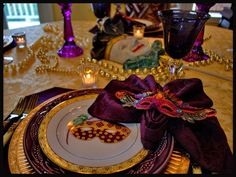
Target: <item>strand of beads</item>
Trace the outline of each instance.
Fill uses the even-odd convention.
[[[96,59],[92,59],[89,57],[85,58],[87,59],[81,59],[81,64],[86,63],[96,63],[100,66],[99,75],[109,80],[114,79],[120,80],[124,80],[132,74],[135,74],[142,78],[146,77],[148,74],[152,74],[156,80],[156,81],[160,82],[161,81],[166,81],[168,78],[168,70],[163,66],[154,67],[150,69],[146,68],[142,69],[138,69],[140,68],[134,70],[128,69],[130,70],[125,70],[122,68],[116,66],[108,61],[104,60],[97,61]]]
[[[27,47],[26,50],[27,48],[27,54],[25,58],[17,63],[12,63],[4,66],[4,71],[5,73],[9,73],[10,72],[15,73],[19,71],[25,71],[23,70],[30,66],[33,62],[35,58],[35,56],[34,52],[31,47]]]
[[[40,40],[40,44],[42,47],[47,49],[48,50],[56,50],[60,48],[63,44],[63,39],[60,35],[56,36],[49,35],[46,35],[42,36]]]
[[[41,44],[45,46],[49,46],[52,49],[58,49],[63,45],[64,41],[64,35],[63,31],[59,29],[58,25],[52,24],[46,24],[43,29],[47,33],[52,35],[48,35],[41,39],[42,40]],[[87,48],[89,43],[89,38],[87,37],[82,37],[79,35],[75,35],[74,40],[78,45],[84,48]]]
[[[63,30],[60,30],[59,26],[55,24],[46,24],[43,28],[44,32],[48,33],[42,37],[40,41],[40,43],[42,46],[52,50],[58,50],[63,44],[63,36],[64,34]]]
[[[50,61],[47,55],[48,49],[46,48],[40,48],[36,56],[37,56],[37,57],[40,61],[42,64],[49,64],[50,62]]]
[[[47,34],[41,37],[40,42],[41,47],[38,51],[37,55],[36,55],[42,65],[36,67],[35,70],[38,74],[41,74],[47,72],[59,73],[70,74],[77,74],[77,72],[69,68],[59,67],[58,68],[59,62],[59,60],[57,56],[55,55],[51,55],[50,56],[49,51],[54,51],[55,49],[59,49],[63,44],[63,33],[58,30],[60,29],[56,26],[52,25],[50,25],[49,24],[44,26],[44,31],[48,33],[52,33],[49,35]],[[50,64],[53,62],[54,62],[54,64]]]
[[[214,52],[210,50],[211,51],[207,51],[209,52],[210,60],[211,58],[213,62],[214,61],[218,62],[218,63],[223,65],[224,66],[224,70],[226,71],[230,71],[233,70],[233,60],[227,59],[225,57],[221,57],[217,54]]]
[[[46,24],[43,28],[44,32],[48,33],[52,33],[56,35],[59,35],[57,34],[61,33],[61,31],[58,25],[52,24]]]
[[[202,50],[208,55],[209,55],[210,58],[207,60],[203,60],[199,61],[191,62],[188,63],[188,66],[195,67],[203,66],[213,64],[211,63],[218,62],[220,64],[224,65],[224,67],[225,71],[229,71],[233,70],[233,61],[229,59],[224,58],[226,57],[221,57],[213,51],[211,50]]]
[[[202,40],[205,42],[208,41],[210,38],[211,40],[211,35],[210,35]]]
[[[46,52],[48,52],[48,50],[44,48],[40,48],[36,56],[40,61],[43,64],[41,65],[36,67],[35,70],[38,74],[41,74],[46,72],[59,73],[67,74],[71,75],[74,74],[78,74],[77,71],[70,69],[71,68],[58,67],[59,65],[58,57],[55,55],[50,55]],[[54,62],[54,64],[51,63]]]
[[[79,65],[82,65],[86,63],[91,63],[98,64],[100,68],[99,73],[100,76],[105,78],[106,79],[110,80],[115,79],[120,80],[124,80],[130,76],[128,75],[135,74],[142,78],[146,77],[146,75],[151,74],[154,76],[155,80],[159,82],[164,81],[166,81],[169,77],[168,78],[169,73],[167,68],[163,65],[149,69],[148,68],[131,70],[132,69],[125,70],[122,68],[116,66],[108,61],[104,60],[97,61],[96,59],[92,59],[89,57],[85,58],[80,58],[80,62]],[[40,66],[36,68],[36,72],[38,73],[53,72],[61,73],[74,74],[78,74],[77,70],[61,68],[57,67],[58,65],[58,58],[56,57],[57,61],[55,66],[48,66],[48,65],[50,61],[48,58],[47,54],[47,50],[40,49],[38,52],[37,56],[43,65]],[[182,77],[183,72],[181,72],[182,74],[179,74],[179,77]]]
[[[118,68],[113,66],[114,65],[111,65],[107,62],[101,60],[99,61],[95,60],[97,59],[92,59],[89,57],[85,58],[81,58],[80,61],[80,65],[91,63],[98,64],[99,66],[99,74],[100,76],[110,80],[111,79],[122,79],[122,78],[118,76],[118,72],[119,70]],[[108,72],[108,65],[111,71],[111,67],[114,71],[114,73],[110,72]]]
[[[204,60],[200,61],[190,62],[188,65],[193,67],[194,65],[195,67],[209,65],[215,62],[219,62],[217,63],[224,65],[224,67],[225,71],[229,71],[233,70],[233,60],[227,59],[223,58],[225,57],[220,57],[218,54],[211,50],[204,50],[203,48],[204,53],[206,53],[210,58],[208,60]],[[211,35],[207,36],[209,37],[204,38],[204,42],[209,41],[207,40],[211,39]]]

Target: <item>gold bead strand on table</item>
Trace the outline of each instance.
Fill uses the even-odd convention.
[[[23,61],[20,61],[18,64],[18,71],[24,71],[25,68],[30,66],[30,64],[31,66],[35,58],[35,56],[34,52],[31,47],[28,47],[27,50],[27,55]]]
[[[58,25],[46,24],[43,28],[44,32],[49,33],[53,33],[51,34],[58,35],[60,33],[60,29],[59,29]]]
[[[40,42],[42,46],[47,47],[49,47],[51,49],[56,50],[60,48],[63,44],[63,38],[64,34],[62,30],[61,31],[57,25],[48,24],[46,25],[45,25],[43,29],[47,34],[46,34],[42,37]]]
[[[48,50],[44,48],[40,48],[38,51],[37,55],[36,56],[40,61],[43,64],[41,65],[36,67],[35,70],[38,73],[43,73],[47,71],[57,71],[57,69],[56,69],[58,65],[58,57],[54,55],[47,55]],[[52,60],[54,60],[54,62],[55,64],[50,66]]]
[[[8,74],[10,72],[14,73],[19,72],[23,72],[26,67],[29,67],[33,62],[35,58],[33,49],[31,47],[27,47],[26,50],[27,50],[27,54],[25,58],[17,63],[12,63],[4,66],[4,70],[5,74]]]
[[[58,46],[61,42],[59,41],[58,37],[53,36],[49,35],[45,35],[41,37],[40,42],[42,48],[45,48],[49,50],[54,50],[60,47]]]
[[[42,64],[49,64],[50,63],[50,59],[49,61],[47,54],[48,50],[45,48],[40,48],[36,56],[37,56],[37,57],[40,61]]]
[[[72,75],[76,74],[77,76],[77,71],[74,70],[70,68],[58,67],[59,63],[58,57],[55,55],[49,55],[47,54],[48,50],[40,48],[37,54],[37,58],[39,59],[42,64],[42,65],[36,67],[35,69],[36,73],[37,73],[41,74],[46,72],[59,73],[65,74]],[[54,61],[54,65],[50,62],[53,61]]]
[[[92,59],[89,57],[87,57],[86,62],[98,63],[96,64],[98,64],[100,68],[99,73],[100,76],[105,78],[106,79],[110,80],[113,79],[124,80],[124,73],[125,72],[119,73],[119,71],[122,70],[117,67],[103,60],[104,61],[97,61],[96,59]]]
[[[217,54],[211,50],[203,50],[205,54],[207,54],[210,58],[208,60],[204,60],[192,62],[190,62],[186,65],[192,67],[197,67],[209,65],[214,63],[215,62],[216,62],[224,66],[225,71],[229,71],[233,70],[233,61],[229,59],[225,59],[224,57],[221,57]]]
[[[58,67],[59,63],[58,57],[55,55],[48,55],[47,51],[49,50],[40,48],[38,51],[37,55],[36,55],[38,59],[39,59],[42,64],[42,65],[36,67],[35,69],[36,73],[42,74],[46,72],[56,73],[60,73],[64,74],[73,75],[78,74],[77,71],[74,70],[70,68],[60,67]],[[54,64],[52,64],[52,61],[54,61]]]
[[[138,68],[134,70],[128,69],[129,70],[125,70],[122,68],[115,67],[115,66],[104,60],[98,61],[95,59],[91,59],[89,56],[86,60],[86,62],[91,62],[96,63],[100,66],[100,70],[99,72],[100,76],[105,78],[109,80],[113,79],[124,80],[132,74],[135,74],[142,78],[146,77],[148,74],[152,74],[157,81],[161,81],[165,82],[168,78],[168,68],[167,70],[164,66],[160,66],[149,69],[148,68],[144,68],[142,69]],[[185,71],[181,71],[179,74],[179,78],[183,77],[185,73],[183,72]]]
[[[220,64],[222,64],[223,65],[225,70],[228,71],[234,70],[233,69],[233,60],[227,59],[225,57],[221,57],[217,54],[213,52],[210,53],[210,54],[213,59],[214,57],[214,60]]]
[[[53,40],[52,41],[52,45],[49,46],[53,49],[58,49],[63,45],[64,41],[64,34],[63,30],[59,30],[61,29],[57,26],[59,25],[53,24],[46,24],[43,28],[44,32],[49,33],[47,34],[51,34],[50,35]],[[87,37],[81,37],[80,35],[76,35],[75,33],[74,37],[74,41],[84,48],[84,49],[88,47],[89,42],[89,38]]]
[[[214,52],[210,50],[208,51],[209,50],[204,50],[203,48],[204,53],[205,53],[210,56],[209,61],[207,59],[206,61],[204,60],[201,61],[201,64],[204,65],[212,63],[215,61],[219,63],[224,65],[224,69],[227,71],[233,70],[233,61],[228,59],[224,59],[224,57],[220,57],[219,55]],[[208,37],[204,39],[204,42],[208,41],[211,37],[211,35],[208,36]]]
[[[100,67],[99,73],[101,77],[103,77],[109,80],[113,79],[124,80],[131,74],[134,74],[139,75],[139,76],[144,78],[147,74],[154,74],[150,71],[156,70],[154,71],[158,70],[154,68],[153,69],[149,69],[145,68],[141,70],[141,69],[137,68],[139,69],[131,70],[132,69],[127,70],[127,71],[122,68],[119,68],[113,65],[108,62],[104,61],[105,60],[100,61],[94,60],[96,59],[87,58],[87,60],[85,61],[90,62],[97,63]],[[164,79],[165,80],[167,79],[167,75],[165,74],[164,73],[162,80]],[[157,78],[159,78],[159,76],[154,77]],[[160,66],[159,69],[161,69]],[[159,80],[161,80],[160,78]]]
[[[205,42],[209,40],[210,38],[211,40],[211,35],[210,35],[202,40],[204,41],[202,42]]]

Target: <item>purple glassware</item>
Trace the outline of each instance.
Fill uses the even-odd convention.
[[[110,14],[110,3],[92,3],[92,5],[93,11],[96,17],[101,19],[102,18],[107,16],[107,18]]]
[[[101,32],[102,30],[102,25],[103,27],[102,20],[102,19],[110,16],[110,5],[112,4],[108,3],[92,3],[91,6],[92,4],[92,8],[94,15],[98,18],[97,21],[97,27],[98,27]]]
[[[178,10],[162,10],[164,11],[159,11],[158,14],[160,17],[163,25],[164,39],[164,45],[166,53],[174,60],[170,60],[169,64],[170,78],[172,80],[176,78],[177,78],[177,76],[178,72],[182,70],[183,63],[180,60],[188,54],[192,48],[193,45],[199,33],[203,27],[205,23],[209,18],[210,17],[207,13],[190,11]]]
[[[71,7],[72,3],[58,3],[60,6],[62,13],[64,17],[64,40],[65,40],[64,44],[61,49],[57,50],[59,51],[57,52],[60,57],[66,58],[70,58],[79,56],[83,54],[83,49],[76,45],[75,40],[74,42],[74,38],[73,31],[71,21]]]
[[[204,53],[202,48],[204,33],[204,26],[203,28],[196,39],[193,47],[189,54],[182,59],[188,62],[192,62],[196,61],[205,60],[209,59],[209,56]],[[210,8],[216,4],[214,3],[196,3],[197,8],[197,12],[201,12],[208,13]]]

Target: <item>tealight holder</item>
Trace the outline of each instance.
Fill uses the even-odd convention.
[[[12,36],[18,47],[18,48],[22,48],[26,47],[26,37],[25,32],[16,32],[18,33],[13,33]]]
[[[83,87],[88,88],[88,87],[92,87],[92,88],[96,87],[97,76],[98,74],[99,68],[96,64],[88,63],[89,64],[84,64],[79,66],[78,69],[79,74],[81,78]]]
[[[133,25],[133,36],[137,39],[139,40],[143,38],[144,37],[145,27],[144,25]]]

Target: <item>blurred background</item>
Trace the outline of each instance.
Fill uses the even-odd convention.
[[[3,9],[3,13],[4,29],[14,29],[29,26],[40,25],[38,24],[45,23],[55,21],[59,21],[63,20],[63,15],[62,17],[61,11],[57,3],[4,3]],[[233,16],[232,3],[216,3],[210,10],[211,17],[206,24],[213,25],[222,27],[232,29],[232,22]],[[71,16],[72,20],[84,20],[89,21],[87,20],[96,21],[96,18],[94,14],[90,3],[72,3],[72,12]],[[166,5],[171,9],[176,9],[195,10],[196,8],[195,3],[170,3]],[[111,17],[113,16],[116,10],[117,5],[111,2]],[[122,3],[118,5],[120,5],[121,9],[126,10],[126,4]]]

